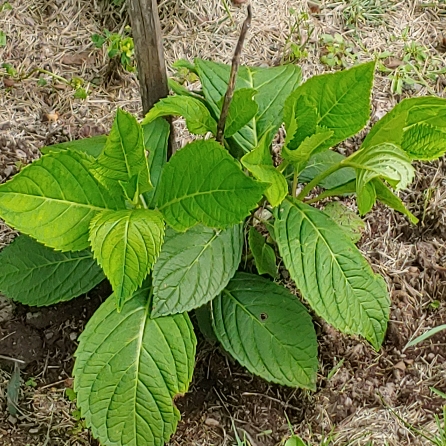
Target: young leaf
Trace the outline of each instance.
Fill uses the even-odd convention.
[[[96,158],[98,157],[104,148],[107,138],[105,135],[100,135],[94,137],[86,138],[73,141],[70,141],[41,148],[40,150],[43,155],[47,154],[51,152],[64,151],[69,149],[71,150],[84,152],[85,153]]]
[[[144,144],[145,148],[149,153],[148,163],[149,165],[150,179],[153,186],[153,189],[143,194],[146,203],[149,208],[155,208],[155,196],[157,188],[161,175],[162,170],[167,160],[167,150],[170,132],[170,125],[164,118],[159,118],[148,124],[143,126]]]
[[[361,238],[362,234],[365,229],[365,224],[363,220],[354,212],[340,202],[331,202],[324,207],[324,213],[328,215],[331,219],[337,223],[338,225],[352,241],[353,243],[357,243]]]
[[[315,389],[317,362],[317,344],[316,335],[311,318],[303,305],[285,288],[258,276],[244,273],[237,273],[222,293],[212,303],[214,330],[217,337],[225,349],[241,364],[251,372],[269,381],[293,387]]]
[[[108,211],[100,213],[92,220],[90,228],[90,239],[93,252],[96,259],[103,269],[112,286],[117,302],[117,309],[121,309],[124,303],[142,283],[158,257],[164,237],[164,223],[162,217],[157,211],[142,209],[130,209],[118,211]]]
[[[251,121],[232,136],[232,140],[245,152],[249,152],[256,147],[263,136],[268,133],[268,140],[265,144],[269,145],[282,122],[284,101],[289,95],[301,83],[301,69],[297,66],[285,65],[280,67],[266,68],[240,67],[237,77],[236,90],[247,88],[257,90],[255,100],[259,107],[257,113]],[[219,102],[226,92],[230,74],[231,66],[199,59],[195,61],[205,97],[210,105],[215,116],[219,116],[220,112]]]
[[[152,187],[150,183],[146,156],[144,150],[144,142],[142,128],[134,116],[120,109],[118,109],[111,131],[108,137],[103,151],[97,159],[95,166],[95,173],[98,179],[111,188],[117,187],[119,182],[124,183],[129,182],[133,177],[138,176],[138,192],[143,193],[149,191]]]
[[[239,164],[221,145],[214,141],[195,141],[177,152],[166,165],[163,170],[160,182],[157,203],[159,208],[168,224],[178,231],[184,231],[199,223],[211,227],[223,229],[243,221],[261,198],[265,189],[265,185],[248,177],[243,173]]]
[[[336,328],[346,333],[363,335],[377,350],[383,341],[389,315],[390,303],[385,283],[381,276],[375,275],[367,262],[347,235],[323,212],[292,199],[283,202],[277,213],[275,225],[278,246],[285,264],[302,295],[309,303],[315,312]]]
[[[356,152],[345,160],[344,164],[349,165],[356,168],[357,186],[358,193],[364,184],[368,183],[374,178],[380,177],[385,179],[395,188],[400,189],[404,189],[412,182],[414,175],[414,169],[409,158],[406,153],[393,144],[381,144],[379,145],[362,149]]]
[[[400,147],[408,154],[411,159],[426,160],[433,160],[443,155],[446,151],[446,99],[435,97],[407,98],[396,106],[377,123],[373,127],[362,144],[361,148],[366,148],[383,143],[392,143]]]
[[[297,119],[297,130],[300,134],[291,149],[296,148],[303,139],[316,133],[317,128],[321,128],[325,131],[333,130],[333,135],[320,146],[320,151],[333,146],[338,143],[355,134],[364,127],[370,117],[370,95],[372,86],[375,63],[372,62],[356,66],[348,70],[312,77],[287,98],[285,110],[285,117],[286,129],[290,126],[293,119]],[[305,128],[303,133],[299,128]]]
[[[8,224],[24,234],[30,235],[38,241],[54,249],[65,251],[77,251],[85,249],[89,246],[88,235],[90,221],[97,213],[107,209],[116,210],[125,206],[119,197],[112,197],[103,186],[98,183],[89,169],[93,160],[85,154],[68,150],[48,154],[24,168],[9,181],[0,186],[0,215]]]
[[[372,182],[375,189],[376,194],[376,198],[384,204],[401,213],[407,216],[413,224],[417,224],[419,220],[407,209],[403,203],[400,198],[393,194],[385,184],[379,179],[373,179]]]
[[[224,230],[217,230],[200,226],[193,227],[184,233],[169,232],[153,271],[153,306],[151,317],[163,316],[188,311],[199,307],[208,302],[221,292],[235,273],[240,263],[243,246],[243,240],[242,225],[237,225]]]
[[[265,238],[253,227],[251,227],[249,233],[248,240],[250,249],[254,257],[256,267],[259,274],[269,274],[272,278],[276,278],[277,276],[276,256],[274,251],[272,247],[266,243]]]
[[[345,157],[339,153],[328,150],[317,154],[316,154],[311,157],[306,167],[299,175],[299,181],[303,183],[307,183],[309,182],[318,175],[334,165],[337,164],[345,159]],[[354,169],[350,168],[344,168],[336,171],[321,181],[319,184],[322,188],[329,189],[336,188],[356,179],[356,175]]]
[[[253,174],[255,178],[265,183],[269,183],[270,185],[265,192],[265,195],[272,206],[275,207],[281,203],[288,193],[288,185],[284,176],[274,167],[273,162],[269,148],[267,133],[262,138],[257,147],[252,151],[246,154],[242,157],[241,161],[245,168]]]
[[[159,100],[145,117],[142,122],[143,126],[150,123],[159,117],[174,115],[175,116],[179,115],[185,117],[187,128],[192,134],[203,135],[209,132],[215,135],[216,134],[217,124],[207,108],[200,100],[186,96],[170,96]]]
[[[258,106],[253,97],[257,92],[256,90],[249,88],[245,88],[235,91],[230,104],[224,132],[225,137],[227,138],[232,136],[247,124],[249,123],[256,114],[258,110]]]
[[[94,436],[104,445],[125,446],[163,446],[175,430],[181,415],[173,403],[174,397],[186,393],[193,374],[196,340],[192,325],[186,313],[164,318],[149,319],[149,298],[150,288],[144,287],[134,294],[132,298],[124,304],[121,314],[116,312],[114,295],[110,296],[93,315],[79,339],[79,346],[75,354],[76,358],[74,369],[74,389],[77,394],[77,402],[86,421]]]
[[[282,150],[282,158],[289,161],[294,165],[297,172],[301,172],[308,163],[311,156],[320,152],[326,150],[326,141],[330,139],[334,133],[332,130],[324,131],[318,127],[314,134],[305,138],[296,150],[290,150],[285,144]]]
[[[64,253],[55,251],[40,244],[26,236],[20,235],[9,245],[0,252],[0,291],[14,300],[26,305],[39,306],[51,305],[60,302],[69,300],[87,292],[101,282],[105,277],[100,267],[94,259],[90,249],[74,253],[70,252]]]

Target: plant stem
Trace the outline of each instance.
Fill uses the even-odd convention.
[[[344,160],[340,162],[335,164],[323,172],[318,175],[314,178],[308,183],[297,197],[297,199],[303,201],[304,199],[312,189],[316,186],[324,179],[339,169],[343,167],[344,167],[343,164]]]
[[[248,5],[247,10],[247,17],[243,23],[241,31],[233,57],[228,87],[225,95],[221,113],[217,126],[217,130],[216,139],[219,143],[223,143],[225,126],[230,104],[234,93],[237,74],[239,68],[242,49],[247,33],[251,23],[252,13],[251,5]]]
[[[297,197],[297,192],[298,178],[298,174],[296,169],[295,169],[293,177],[292,190],[292,195],[293,197]]]
[[[275,168],[281,173],[288,167],[289,163],[289,161],[287,160],[283,160],[280,164],[280,165]]]

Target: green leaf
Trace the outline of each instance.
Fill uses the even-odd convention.
[[[272,278],[276,278],[277,276],[276,256],[274,251],[272,247],[266,243],[265,238],[252,226],[249,231],[248,241],[250,249],[254,257],[256,267],[259,274],[269,274]]]
[[[64,151],[46,155],[24,168],[9,181],[0,186],[0,215],[6,223],[25,234],[30,235],[38,241],[54,249],[65,251],[77,251],[85,249],[89,246],[88,236],[90,221],[97,213],[107,209],[115,210],[125,206],[119,197],[112,197],[103,186],[98,183],[89,169],[93,160],[82,152]]]
[[[385,184],[379,179],[373,179],[372,182],[376,192],[376,198],[380,201],[386,205],[408,217],[413,224],[417,224],[419,220],[407,209],[403,203],[400,198],[393,194]]]
[[[340,202],[331,202],[326,205],[323,211],[334,221],[338,224],[338,225],[353,242],[353,243],[357,243],[361,238],[362,234],[365,229],[365,224],[363,220],[354,212]]]
[[[282,155],[283,159],[290,161],[295,167],[298,173],[304,169],[310,159],[311,156],[320,152],[326,150],[326,141],[330,139],[334,132],[332,130],[324,131],[318,129],[315,131],[319,132],[305,138],[296,150],[290,150],[285,144],[282,150]]]
[[[275,207],[281,203],[288,193],[288,185],[284,176],[274,166],[269,147],[268,139],[265,134],[256,148],[242,157],[241,161],[244,167],[253,174],[255,178],[270,185],[265,192],[265,195],[272,206]]]
[[[187,127],[190,132],[194,134],[203,135],[209,132],[215,135],[217,130],[217,124],[207,108],[200,100],[186,96],[170,96],[159,100],[147,114],[142,122],[142,126],[148,124],[159,117],[168,116],[182,116],[185,118]]]
[[[302,439],[295,435],[293,435],[293,436],[287,439],[284,445],[285,446],[307,446],[307,444],[302,441]]]
[[[63,301],[69,300],[87,292],[99,283],[105,278],[101,269],[94,259],[90,249],[74,253],[70,252],[64,253],[55,251],[40,244],[26,236],[22,235],[17,237],[14,241],[0,252],[0,291],[14,300],[26,305],[39,306],[51,305]]]
[[[97,158],[101,153],[104,148],[107,138],[108,137],[104,135],[100,135],[94,137],[70,141],[41,148],[40,150],[43,155],[53,152],[64,151],[69,149],[75,151],[80,151]]]
[[[222,293],[212,303],[214,330],[217,337],[224,347],[237,361],[251,372],[269,381],[293,387],[315,389],[317,363],[317,340],[311,318],[304,306],[285,288],[258,276],[244,273],[237,273]]]
[[[159,208],[168,224],[178,231],[184,231],[199,223],[211,227],[223,229],[243,221],[261,198],[265,189],[265,184],[254,181],[242,172],[240,164],[216,141],[196,141],[187,145],[173,156],[163,170],[159,186],[159,191],[157,203]]]
[[[244,151],[248,152],[257,147],[262,137],[268,133],[267,145],[269,145],[282,122],[283,116],[283,107],[285,100],[289,95],[301,83],[301,70],[298,66],[287,65],[272,68],[248,67],[241,66],[237,76],[236,91],[243,88],[253,89],[257,91],[255,99],[259,109],[253,119],[230,138]],[[195,62],[202,85],[204,94],[215,116],[219,116],[220,112],[219,102],[226,92],[231,69],[230,65],[226,65],[200,59],[196,59]]]
[[[103,269],[112,286],[117,302],[117,309],[121,309],[123,304],[142,283],[158,257],[164,237],[164,222],[159,212],[145,209],[130,209],[118,211],[106,211],[99,214],[92,220],[90,228],[90,239],[94,256]]]
[[[408,348],[416,345],[431,337],[440,332],[446,330],[446,324],[442,324],[444,325],[437,326],[427,331],[426,332],[407,343],[403,351]]]
[[[392,143],[400,147],[408,154],[411,159],[428,160],[436,159],[446,153],[446,99],[435,97],[407,98],[396,106],[377,123],[373,127],[362,144],[362,148],[366,148],[383,143]]]
[[[323,212],[295,200],[287,200],[282,203],[275,222],[277,241],[284,263],[302,295],[309,303],[315,312],[336,328],[346,333],[363,335],[377,350],[382,345],[389,315],[390,303],[385,283],[382,277],[374,274],[367,262],[347,235]]]
[[[111,131],[108,137],[103,151],[97,159],[95,166],[95,173],[98,179],[106,185],[111,188],[119,187],[119,192],[121,188],[118,183],[125,183],[130,181],[133,177],[138,176],[138,190],[134,192],[138,194],[149,191],[152,187],[150,182],[146,156],[145,157],[143,132],[141,127],[134,116],[120,109],[118,109]]]
[[[320,146],[320,152],[325,148],[329,148],[355,134],[364,127],[370,117],[370,95],[372,87],[375,62],[369,62],[341,72],[325,74],[312,77],[296,90],[287,100],[285,107],[285,121],[286,129],[290,128],[293,118],[297,120],[297,134],[294,138],[294,143],[289,147],[292,149],[297,147],[305,138],[314,134],[319,127],[326,131],[333,130],[333,135]]]
[[[235,91],[230,104],[224,132],[225,137],[227,138],[232,136],[247,124],[249,123],[256,114],[258,110],[258,106],[253,97],[257,92],[256,90],[249,88],[244,88]]]
[[[153,189],[143,194],[147,205],[150,208],[154,208],[156,199],[155,196],[161,175],[162,170],[167,161],[167,150],[169,141],[170,129],[170,125],[164,118],[159,118],[148,124],[143,126],[144,143],[145,149],[149,151],[148,166],[149,164],[150,179],[153,186]]]
[[[217,230],[200,226],[193,227],[184,233],[169,232],[153,271],[153,292],[154,290],[152,317],[163,316],[188,311],[199,307],[208,302],[221,292],[235,273],[240,263],[243,246],[243,236],[242,225],[237,225],[224,230]]]
[[[328,150],[317,154],[316,154],[311,157],[305,169],[299,174],[299,181],[303,183],[307,183],[309,182],[318,175],[329,168],[345,159],[345,157],[339,153]],[[329,189],[336,188],[357,179],[354,169],[350,168],[344,168],[336,171],[321,181],[319,184],[322,188]]]
[[[114,295],[110,296],[93,315],[79,339],[80,343],[75,355],[76,359],[74,370],[74,389],[77,394],[77,403],[94,436],[105,446],[163,446],[175,430],[181,415],[173,403],[174,397],[186,393],[193,374],[196,340],[191,323],[186,313],[164,318],[149,319],[149,298],[150,288],[145,287],[134,294],[130,300],[125,303],[121,313],[116,312]]]
[[[369,183],[375,178],[382,178],[389,182],[394,188],[401,189],[405,188],[412,182],[414,175],[414,169],[411,164],[411,160],[406,153],[393,144],[384,143],[380,145],[364,148],[356,152],[344,161],[345,165],[349,165],[356,168],[356,189],[360,214],[362,215],[369,211],[375,202],[376,198],[376,192],[373,184]]]

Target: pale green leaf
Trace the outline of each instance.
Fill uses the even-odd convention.
[[[129,209],[117,211],[106,211],[99,214],[91,221],[90,232],[90,239],[94,256],[104,271],[112,286],[116,298],[118,311],[122,308],[123,304],[143,282],[158,257],[164,237],[164,222],[158,211],[143,209]]]
[[[267,133],[269,139],[266,143],[269,145],[283,120],[283,108],[285,100],[289,95],[301,82],[301,69],[297,66],[286,65],[272,68],[250,67],[241,66],[237,76],[236,91],[243,88],[249,88],[257,91],[255,100],[259,108],[253,119],[235,134],[231,138],[244,152],[248,152],[257,147],[262,137]],[[202,85],[204,94],[215,116],[219,116],[220,112],[219,102],[226,92],[231,69],[230,65],[226,65],[196,58],[195,62]]]
[[[402,148],[412,159],[431,160],[438,158],[446,152],[446,99],[434,97],[407,98],[396,106],[377,123],[373,127],[362,144],[364,148],[383,143],[392,143]]]
[[[268,139],[265,134],[256,148],[242,157],[241,161],[245,168],[253,174],[256,179],[270,185],[265,192],[265,195],[272,206],[275,207],[281,203],[288,193],[288,185],[284,176],[274,166],[269,147]]]
[[[404,348],[404,350],[408,348],[416,345],[431,337],[440,332],[446,330],[446,324],[444,324],[430,329],[421,335],[417,337],[409,342],[408,342]]]
[[[223,229],[243,221],[260,200],[266,188],[264,184],[253,180],[244,174],[239,163],[219,144],[214,141],[196,141],[186,146],[175,154],[167,164],[163,170],[160,182],[157,204],[168,224],[178,231],[183,231],[199,223],[211,227]]]
[[[187,392],[193,374],[196,340],[191,322],[186,314],[156,319],[149,319],[149,287],[144,287],[135,293],[131,299],[125,303],[121,313],[116,312],[114,295],[110,296],[93,315],[79,339],[79,346],[75,354],[76,360],[73,373],[75,378],[74,387],[81,412],[93,434],[104,446],[163,446],[175,430],[180,414],[173,402],[174,398]]]
[[[407,216],[413,224],[417,224],[419,220],[407,209],[399,197],[392,193],[386,185],[379,179],[373,179],[372,182],[376,192],[376,198],[381,202],[395,210]]]
[[[404,189],[412,182],[414,175],[414,169],[411,164],[411,160],[405,152],[393,144],[385,143],[379,145],[365,148],[356,152],[345,160],[343,164],[355,167],[356,173],[356,190],[358,198],[358,204],[361,215],[369,211],[375,202],[376,196],[375,190],[373,185],[369,184],[374,178],[381,178],[386,180],[395,188],[400,189]]]
[[[10,298],[23,304],[34,306],[43,306],[69,300],[89,291],[105,278],[101,269],[94,259],[90,250],[63,253],[44,246],[26,236],[22,235],[17,237],[14,241],[0,252],[0,291]]]
[[[293,435],[293,436],[287,439],[284,445],[285,446],[307,446],[307,444],[303,442],[303,440],[297,436]]]
[[[249,231],[248,240],[250,249],[253,255],[256,267],[259,274],[269,274],[272,278],[276,278],[277,276],[276,256],[274,250],[271,246],[267,244],[265,238],[252,226]]]
[[[299,181],[303,183],[307,183],[324,171],[336,164],[337,164],[345,159],[345,157],[339,153],[328,150],[317,154],[316,154],[311,157],[306,167],[299,175]],[[319,184],[322,188],[329,189],[336,188],[356,179],[356,175],[354,169],[350,168],[341,168],[322,180]]]
[[[356,213],[340,202],[331,202],[326,205],[324,209],[324,213],[328,215],[332,220],[336,222],[339,226],[355,244],[361,239],[362,234],[365,230],[365,223]]]
[[[90,221],[97,213],[107,209],[115,210],[124,207],[120,197],[112,197],[103,186],[98,183],[90,170],[92,159],[85,154],[73,151],[61,151],[46,155],[24,168],[8,182],[0,186],[0,216],[11,226],[23,233],[31,236],[40,242],[52,248],[64,251],[77,251],[85,249],[89,246],[88,235]]]
[[[237,273],[222,293],[212,303],[214,330],[217,337],[225,349],[241,364],[251,372],[269,381],[293,387],[315,389],[317,365],[317,344],[316,335],[310,315],[298,299],[285,288],[258,276],[244,273]]]
[[[314,134],[305,138],[299,146],[295,150],[290,150],[285,144],[282,150],[282,155],[283,159],[290,161],[295,167],[298,173],[302,171],[308,163],[311,156],[327,149],[325,142],[331,138],[334,132],[332,130],[324,131],[318,128]]]
[[[287,100],[285,115],[285,123],[287,129],[294,118],[297,120],[297,130],[294,136],[294,142],[289,148],[296,148],[305,138],[315,133],[318,126],[326,131],[333,130],[333,135],[320,146],[320,150],[331,147],[338,143],[355,134],[364,127],[370,117],[370,99],[375,63],[371,62],[356,66],[348,70],[316,76],[312,77],[296,90]]]
[[[363,335],[377,350],[383,341],[389,315],[390,302],[384,280],[379,276],[374,274],[367,262],[350,239],[330,218],[321,211],[295,200],[289,199],[282,203],[275,222],[275,230],[280,253],[287,268],[301,293],[317,314],[338,329],[346,333]]]
[[[147,114],[143,120],[142,125],[148,124],[159,117],[168,116],[181,116],[185,118],[187,127],[190,132],[194,134],[203,135],[209,132],[215,135],[217,128],[217,124],[215,120],[211,115],[209,111],[206,107],[200,100],[186,96],[170,96],[159,100]]]
[[[98,179],[108,187],[114,189],[119,186],[119,182],[124,183],[129,182],[133,177],[138,176],[138,187],[137,194],[149,191],[152,187],[150,182],[146,156],[145,157],[143,132],[141,126],[133,115],[122,110],[118,109],[111,131],[108,137],[103,151],[96,160],[94,171]]]
[[[258,110],[258,106],[253,97],[257,92],[256,90],[249,88],[244,88],[235,91],[230,104],[225,126],[224,134],[226,138],[233,136],[237,132],[252,120],[252,119],[256,114]]]
[[[243,246],[243,234],[241,225],[237,225],[224,230],[217,230],[200,226],[193,227],[184,233],[169,232],[153,271],[153,287],[154,291],[152,317],[161,316],[188,311],[199,307],[208,302],[221,292],[235,273],[240,263]]]
[[[64,151],[69,149],[71,150],[84,152],[87,154],[97,158],[100,154],[104,148],[107,138],[106,134],[97,136],[71,141],[66,142],[44,147],[39,150],[43,155],[47,154],[51,152]]]
[[[162,170],[167,161],[167,150],[169,141],[170,129],[170,124],[163,118],[159,118],[143,126],[144,144],[146,150],[149,151],[148,163],[149,165],[150,179],[153,186],[153,189],[143,194],[147,205],[150,208],[154,208],[156,200],[155,196],[161,175]]]

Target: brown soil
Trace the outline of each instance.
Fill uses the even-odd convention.
[[[414,348],[403,350],[408,340],[446,321],[446,242],[446,165],[440,161],[418,165],[416,182],[401,197],[422,222],[415,228],[401,216],[379,205],[366,219],[367,229],[359,245],[375,269],[386,278],[393,301],[388,333],[382,349],[377,353],[359,338],[344,336],[319,319],[315,319],[320,345],[320,366],[317,391],[313,393],[271,385],[247,373],[218,348],[200,341],[194,379],[189,393],[177,402],[183,416],[171,445],[235,445],[234,429],[253,446],[276,445],[289,434],[287,416],[295,432],[315,446],[328,437],[326,445],[430,445],[416,430],[433,435],[436,431],[434,416],[439,415],[444,402],[431,388],[446,391],[446,346],[442,332]],[[91,93],[86,101],[74,99],[72,90],[56,82],[39,87],[36,76],[13,84],[5,75],[0,93],[0,181],[8,179],[24,164],[38,157],[41,146],[107,132],[117,106],[139,113],[140,107],[136,78],[109,64],[105,51],[94,49],[89,36],[106,28],[121,31],[126,23],[125,14],[104,1],[11,0],[12,11],[0,11],[0,27],[7,35],[7,46],[0,49],[0,59],[25,73],[35,67],[45,68],[69,79],[75,75],[84,78]],[[72,385],[71,375],[76,339],[86,322],[108,292],[104,285],[86,299],[81,298],[50,308],[32,309],[0,300],[0,356],[12,358],[22,367],[18,414],[7,413],[7,389],[15,362],[2,358],[0,370],[0,444],[5,446],[96,445],[82,422],[76,419],[75,406],[65,394]],[[360,19],[354,31],[345,22],[346,6],[353,2],[258,0],[254,4],[254,22],[244,53],[244,63],[274,65],[289,57],[290,49],[286,42],[307,43],[308,57],[301,62],[306,77],[327,70],[318,58],[327,50],[320,42],[320,35],[338,32],[355,48],[359,60],[369,60],[374,52],[390,50],[399,61],[407,41],[420,43],[430,56],[446,61],[441,45],[446,26],[444,2],[430,2],[435,6],[421,7],[422,2],[412,0],[379,2],[386,5],[384,16],[378,24]],[[164,29],[166,56],[170,65],[178,57],[210,57],[229,62],[245,11],[231,7],[232,23],[220,1],[166,0],[159,2]],[[388,75],[378,74],[374,90],[373,122],[403,97],[430,94],[445,97],[444,76],[405,89],[402,97],[391,93]],[[310,15],[292,32],[292,8]],[[4,246],[14,237],[14,233],[0,222],[0,246]],[[356,148],[361,138],[353,138],[339,148],[342,152]],[[178,138],[182,143],[190,137],[178,120]],[[408,27],[406,42],[401,36]],[[287,276],[284,270],[283,279],[290,286]]]

